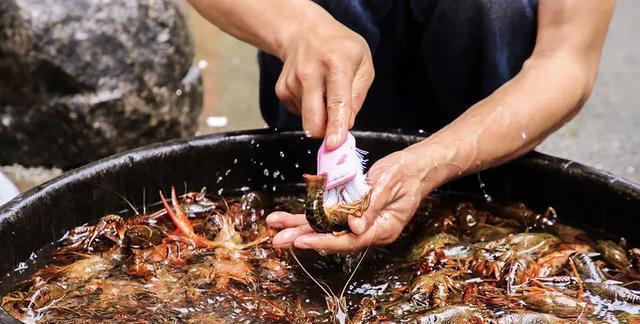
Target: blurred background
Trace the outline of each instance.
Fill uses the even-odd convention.
[[[636,41],[640,32],[640,21],[636,18],[640,8],[640,0],[619,0],[607,39],[598,80],[592,96],[578,116],[538,147],[539,151],[606,170],[619,176],[640,183],[640,98],[640,43]],[[193,50],[192,65],[201,72],[202,84],[202,107],[197,124],[196,134],[201,135],[227,131],[266,127],[258,108],[258,73],[255,48],[245,44],[222,32],[202,18],[186,4],[178,3],[184,13],[188,27],[192,32]],[[11,163],[6,159],[0,159],[5,165],[0,168],[23,191],[62,173],[62,168],[49,165],[42,166]],[[168,137],[178,137],[169,133]]]
[[[636,39],[640,33],[640,22],[637,15],[640,11],[640,0],[618,0],[616,10],[605,45],[600,72],[593,94],[579,115],[539,146],[538,151],[572,160],[609,171],[621,177],[640,182],[640,44]],[[257,89],[258,72],[255,57],[255,49],[226,35],[208,23],[195,12],[190,11],[191,20],[196,36],[196,55],[213,63],[204,74],[204,84],[205,88],[203,117],[212,115],[225,117],[228,122],[223,128],[208,128],[202,117],[199,130],[202,134],[220,131],[256,128],[264,125],[257,108]]]

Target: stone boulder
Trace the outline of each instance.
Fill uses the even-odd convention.
[[[192,66],[194,51],[185,16],[174,0],[0,0],[0,165],[15,163],[32,166],[74,167],[114,153],[150,143],[195,134],[202,103],[201,71]]]

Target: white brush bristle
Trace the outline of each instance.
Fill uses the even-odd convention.
[[[357,171],[355,178],[351,181],[331,189],[325,191],[323,197],[323,203],[325,208],[333,206],[339,203],[346,204],[350,204],[364,198],[371,189],[366,180],[366,176],[364,174],[366,160],[364,158],[367,153],[366,151],[356,148],[356,155],[359,161],[360,168]]]

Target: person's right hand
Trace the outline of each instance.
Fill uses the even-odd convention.
[[[292,32],[280,55],[284,65],[275,89],[277,95],[290,111],[302,117],[303,129],[310,131],[313,137],[326,137],[326,145],[329,150],[335,149],[345,141],[348,130],[353,127],[356,115],[361,107],[374,77],[374,71],[370,49],[364,38],[341,24],[330,16],[323,16],[312,23],[313,28],[299,28],[296,32]]]

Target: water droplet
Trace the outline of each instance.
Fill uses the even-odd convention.
[[[276,178],[280,175],[280,172],[277,170],[276,169],[273,173],[273,177]]]
[[[294,166],[295,168],[299,168],[299,164],[297,163],[295,163]]]
[[[35,260],[37,258],[37,254],[34,252],[32,252],[29,258],[31,260]]]
[[[251,189],[247,186],[244,186],[239,189],[242,191],[248,191]]]
[[[2,125],[6,127],[10,126],[12,122],[12,118],[10,116],[6,115],[2,117],[1,121]]]
[[[229,175],[231,171],[231,169],[227,169],[225,172],[225,176]]]
[[[227,126],[228,122],[228,118],[225,116],[210,116],[206,118],[205,122],[208,127],[213,128],[219,128]]]
[[[274,186],[276,185],[272,186],[272,191],[275,192],[276,190],[276,186]]]
[[[260,144],[258,142],[256,145],[256,148],[260,146]]]
[[[255,140],[253,139],[251,139],[250,144],[254,144],[255,142]]]
[[[181,96],[182,94],[182,90],[181,89],[177,89],[175,93],[176,93],[177,96]]]
[[[268,169],[264,169],[263,173],[266,177],[267,175],[268,177],[269,173]]]
[[[217,179],[216,183],[220,183],[223,179],[222,175],[221,177],[220,175]]]
[[[419,128],[418,133],[423,134],[426,132],[422,129],[420,129]]]
[[[224,189],[222,188],[220,188],[217,192],[218,195],[221,196],[223,192]]]
[[[521,136],[524,141],[527,137],[526,133],[523,131],[521,131]]]
[[[20,262],[14,270],[16,272],[20,272],[28,268],[27,264],[24,262]]]
[[[274,131],[278,131],[278,128],[276,127],[275,126]]]
[[[307,154],[310,155],[311,155],[311,150],[307,150]]]
[[[238,159],[237,158],[233,160],[233,163],[234,165],[238,163]]]
[[[310,137],[312,136],[312,132],[309,130],[305,130],[304,132],[305,136],[309,138]]]
[[[208,64],[208,62],[206,60],[202,59],[198,61],[198,68],[202,70],[207,68]]]
[[[486,185],[482,180],[480,174],[480,172],[477,173],[477,177],[479,184],[479,186],[484,197],[486,202],[490,203],[493,200],[491,196],[487,193],[486,188],[485,190]]]
[[[259,165],[262,166],[263,164],[263,162],[260,162]]]
[[[284,158],[285,156],[284,152],[280,151],[279,154],[281,158]]]

